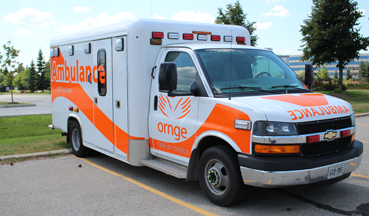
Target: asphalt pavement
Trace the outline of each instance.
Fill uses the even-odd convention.
[[[369,215],[369,116],[356,119],[357,127],[356,139],[363,141],[364,145],[364,156],[361,166],[347,179],[332,185],[303,192],[298,192],[288,189],[265,189],[245,186],[246,193],[241,202],[234,206],[225,208],[217,206],[209,202],[201,191],[198,182],[187,182],[146,167],[134,167],[96,152],[90,157],[82,159],[70,155],[61,157],[40,159],[14,163],[12,166],[8,164],[0,165],[0,201],[0,215],[202,215],[327,215]]]
[[[227,208],[214,205],[207,200],[201,190],[198,182],[187,182],[146,167],[134,167],[96,152],[90,157],[83,159],[77,158],[71,155],[59,157],[39,157],[39,159],[0,165],[0,215],[163,215],[284,215],[369,215],[369,116],[356,118],[357,127],[356,138],[364,143],[364,156],[360,167],[347,179],[332,185],[303,192],[299,192],[289,189],[265,189],[245,186],[245,195],[239,204]],[[17,94],[14,99],[19,102],[37,103],[37,110],[29,110],[33,107],[11,108],[0,108],[0,116],[21,114],[46,114],[51,112],[51,99],[50,95],[23,95]],[[10,95],[0,95],[0,101],[5,101],[2,97],[10,97]],[[5,110],[10,110],[7,114]]]
[[[36,106],[21,107],[1,108],[0,109],[0,116],[6,116],[27,115],[47,114],[51,114],[51,94],[13,94],[13,98],[15,102],[36,104]],[[10,102],[11,100],[11,95],[9,94],[4,94],[0,93],[0,101],[6,102]]]

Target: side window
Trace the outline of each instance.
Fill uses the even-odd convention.
[[[190,89],[191,85],[195,80],[197,71],[193,63],[191,58],[187,53],[181,52],[169,52],[166,57],[165,62],[173,62],[176,64],[177,68],[177,90],[173,91],[175,92],[190,92]]]
[[[97,88],[98,86],[98,92],[100,96],[105,96],[106,94],[107,89],[106,77],[106,53],[105,49],[100,49],[97,54],[98,73],[98,83]]]

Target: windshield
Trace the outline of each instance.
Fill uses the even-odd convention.
[[[202,67],[212,88],[215,95],[234,93],[261,92],[282,93],[292,90],[296,91],[307,91],[302,82],[292,70],[278,57],[269,51],[248,49],[204,49],[195,51],[199,57]]]

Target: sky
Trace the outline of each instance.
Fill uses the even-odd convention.
[[[29,65],[32,59],[36,61],[40,47],[46,59],[50,58],[50,39],[59,36],[91,28],[107,25],[132,19],[149,18],[213,23],[217,15],[218,8],[225,8],[227,4],[236,2],[229,0],[186,0],[182,1],[178,0],[173,1],[163,0],[106,0],[102,1],[80,0],[65,0],[61,1],[49,0],[7,0],[0,8],[0,53],[5,54],[2,45],[11,40],[13,46],[21,51],[16,61]],[[256,34],[259,38],[257,42],[260,48],[272,48],[276,54],[287,55],[301,54],[301,41],[302,37],[299,31],[304,20],[311,14],[312,0],[239,0],[249,22],[256,22]],[[361,36],[369,37],[369,0],[357,0],[359,9],[364,13],[365,17],[359,18]]]

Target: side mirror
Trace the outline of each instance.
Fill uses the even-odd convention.
[[[311,87],[314,83],[314,70],[312,65],[310,64],[305,64],[305,85],[307,85],[311,90]]]
[[[177,86],[177,68],[175,63],[163,63],[160,65],[159,78],[159,90],[166,90],[171,91],[176,90]]]

